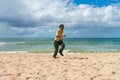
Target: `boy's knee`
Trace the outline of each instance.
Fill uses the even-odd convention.
[[[55,49],[56,52],[58,52],[58,49]]]
[[[63,47],[65,47],[65,44],[63,44]]]

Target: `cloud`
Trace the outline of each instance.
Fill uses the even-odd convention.
[[[81,29],[85,31],[91,31],[90,28],[94,29],[103,27],[102,29],[106,29],[104,28],[108,27],[108,29],[112,27],[120,27],[120,3],[113,4],[106,6],[99,7],[92,5],[87,4],[83,4],[75,5],[72,0],[8,0],[10,1],[4,0],[0,0],[0,23],[8,28],[10,28],[10,32],[9,33],[14,33],[18,35],[25,36],[23,35],[37,36],[43,36],[38,34],[44,33],[46,32],[42,32],[47,30],[46,34],[47,33],[53,34],[53,33],[58,25],[62,23],[65,24],[66,29],[72,29],[75,31],[71,31],[74,33],[78,33],[79,30],[75,30],[76,29]],[[2,32],[3,29],[4,28],[0,26]],[[82,33],[83,31],[80,30]],[[103,31],[101,29],[99,30]],[[12,35],[14,34],[10,34]],[[4,30],[5,32],[5,29]],[[16,30],[18,31],[15,31]]]
[[[120,20],[120,10],[119,5],[111,5],[104,7],[95,7],[91,5],[82,4],[78,5],[74,5],[74,3],[69,0],[66,1],[62,0],[57,1],[55,0],[43,0],[45,1],[38,0],[32,1],[34,0],[25,0],[17,1],[17,0],[6,2],[5,0],[1,0],[0,3],[1,4],[3,4],[0,7],[1,7],[0,14],[0,20],[1,22],[5,22],[14,27],[28,27],[43,26],[45,25],[50,26],[54,24],[61,23],[65,23],[71,25],[78,25],[86,26],[90,25],[93,26],[97,24],[98,26],[98,23],[101,27],[101,23],[104,25],[108,26],[112,25],[114,26],[115,24],[119,26],[120,24],[120,23],[118,23]],[[47,5],[48,4],[50,5]]]

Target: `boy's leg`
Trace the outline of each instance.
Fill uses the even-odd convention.
[[[55,49],[53,57],[56,58],[57,52],[58,54],[59,42],[58,41],[54,41],[54,47]]]
[[[60,41],[61,49],[60,48],[59,52],[63,57],[64,55],[62,53],[65,47],[65,45],[62,40]]]

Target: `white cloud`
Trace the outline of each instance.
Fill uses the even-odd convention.
[[[97,26],[98,27],[120,27],[120,8],[119,4],[120,3],[107,6],[99,7],[95,7],[92,5],[82,4],[78,5],[74,5],[74,3],[70,0],[8,0],[10,1],[4,0],[0,0],[0,24],[5,24],[5,26],[9,27],[12,33],[12,29],[14,33],[17,33],[25,35],[27,34],[29,35],[36,34],[33,36],[39,36],[40,32],[39,33],[38,28],[42,29],[43,28],[48,28],[48,33],[52,33],[53,31],[51,28],[58,26],[61,23],[65,24],[65,27],[68,28],[76,28],[78,29],[82,27],[91,27],[93,28]],[[17,27],[15,28],[19,31],[18,32],[13,29],[13,27]],[[1,32],[3,29],[4,28],[1,28]],[[4,31],[6,30],[8,29],[4,29]],[[75,32],[76,30],[73,32]]]
[[[72,33],[75,34],[79,33],[79,30],[77,30]]]
[[[56,32],[52,29],[49,29],[50,34],[51,33]]]
[[[109,23],[114,23],[120,21],[120,10],[119,5],[111,5],[104,7],[95,7],[91,5],[82,4],[78,5],[73,5],[75,4],[69,1],[71,0],[64,1],[66,0],[23,0],[19,1],[15,0],[10,2],[5,3],[7,2],[5,0],[1,0],[0,3],[1,4],[3,4],[0,6],[1,8],[0,13],[1,22],[2,20],[13,24],[14,21],[16,20],[26,22],[21,24],[24,24],[20,26],[28,25],[25,23],[29,22],[27,24],[31,27],[29,24],[30,23],[32,22],[34,27],[35,26],[38,25],[38,26],[42,24],[42,25],[46,25],[51,26],[51,24],[62,23],[60,22],[65,23],[71,25],[71,24],[75,25],[78,24],[83,26],[84,25],[91,23],[91,25],[95,23],[97,23],[102,22],[104,25],[109,26]],[[20,24],[16,24],[13,26],[19,25],[20,25]],[[86,24],[81,24],[83,23],[87,23]],[[4,19],[7,18],[6,20]]]

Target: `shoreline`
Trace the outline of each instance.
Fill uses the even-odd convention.
[[[11,51],[13,50],[9,51],[5,50],[7,51],[0,51],[0,53],[53,53],[54,51],[55,50],[50,51],[46,51],[38,50],[32,50],[34,51],[30,50],[32,51],[23,50],[19,50],[13,51],[15,50]],[[120,53],[120,51],[76,51],[64,50],[63,53]]]
[[[55,52],[53,51],[48,52],[36,51],[0,51],[0,55],[2,53],[50,53],[48,54]],[[86,53],[84,54],[89,53],[95,53],[93,54],[98,53],[104,53],[102,54],[107,53],[120,53],[120,50],[119,52],[117,51],[105,52],[70,52],[66,50],[62,52],[65,54],[73,54],[71,53],[75,54],[79,54]],[[58,52],[58,54],[59,54],[59,53]]]
[[[2,53],[12,53],[10,54],[19,53],[28,53],[28,51],[0,51],[0,55]]]

